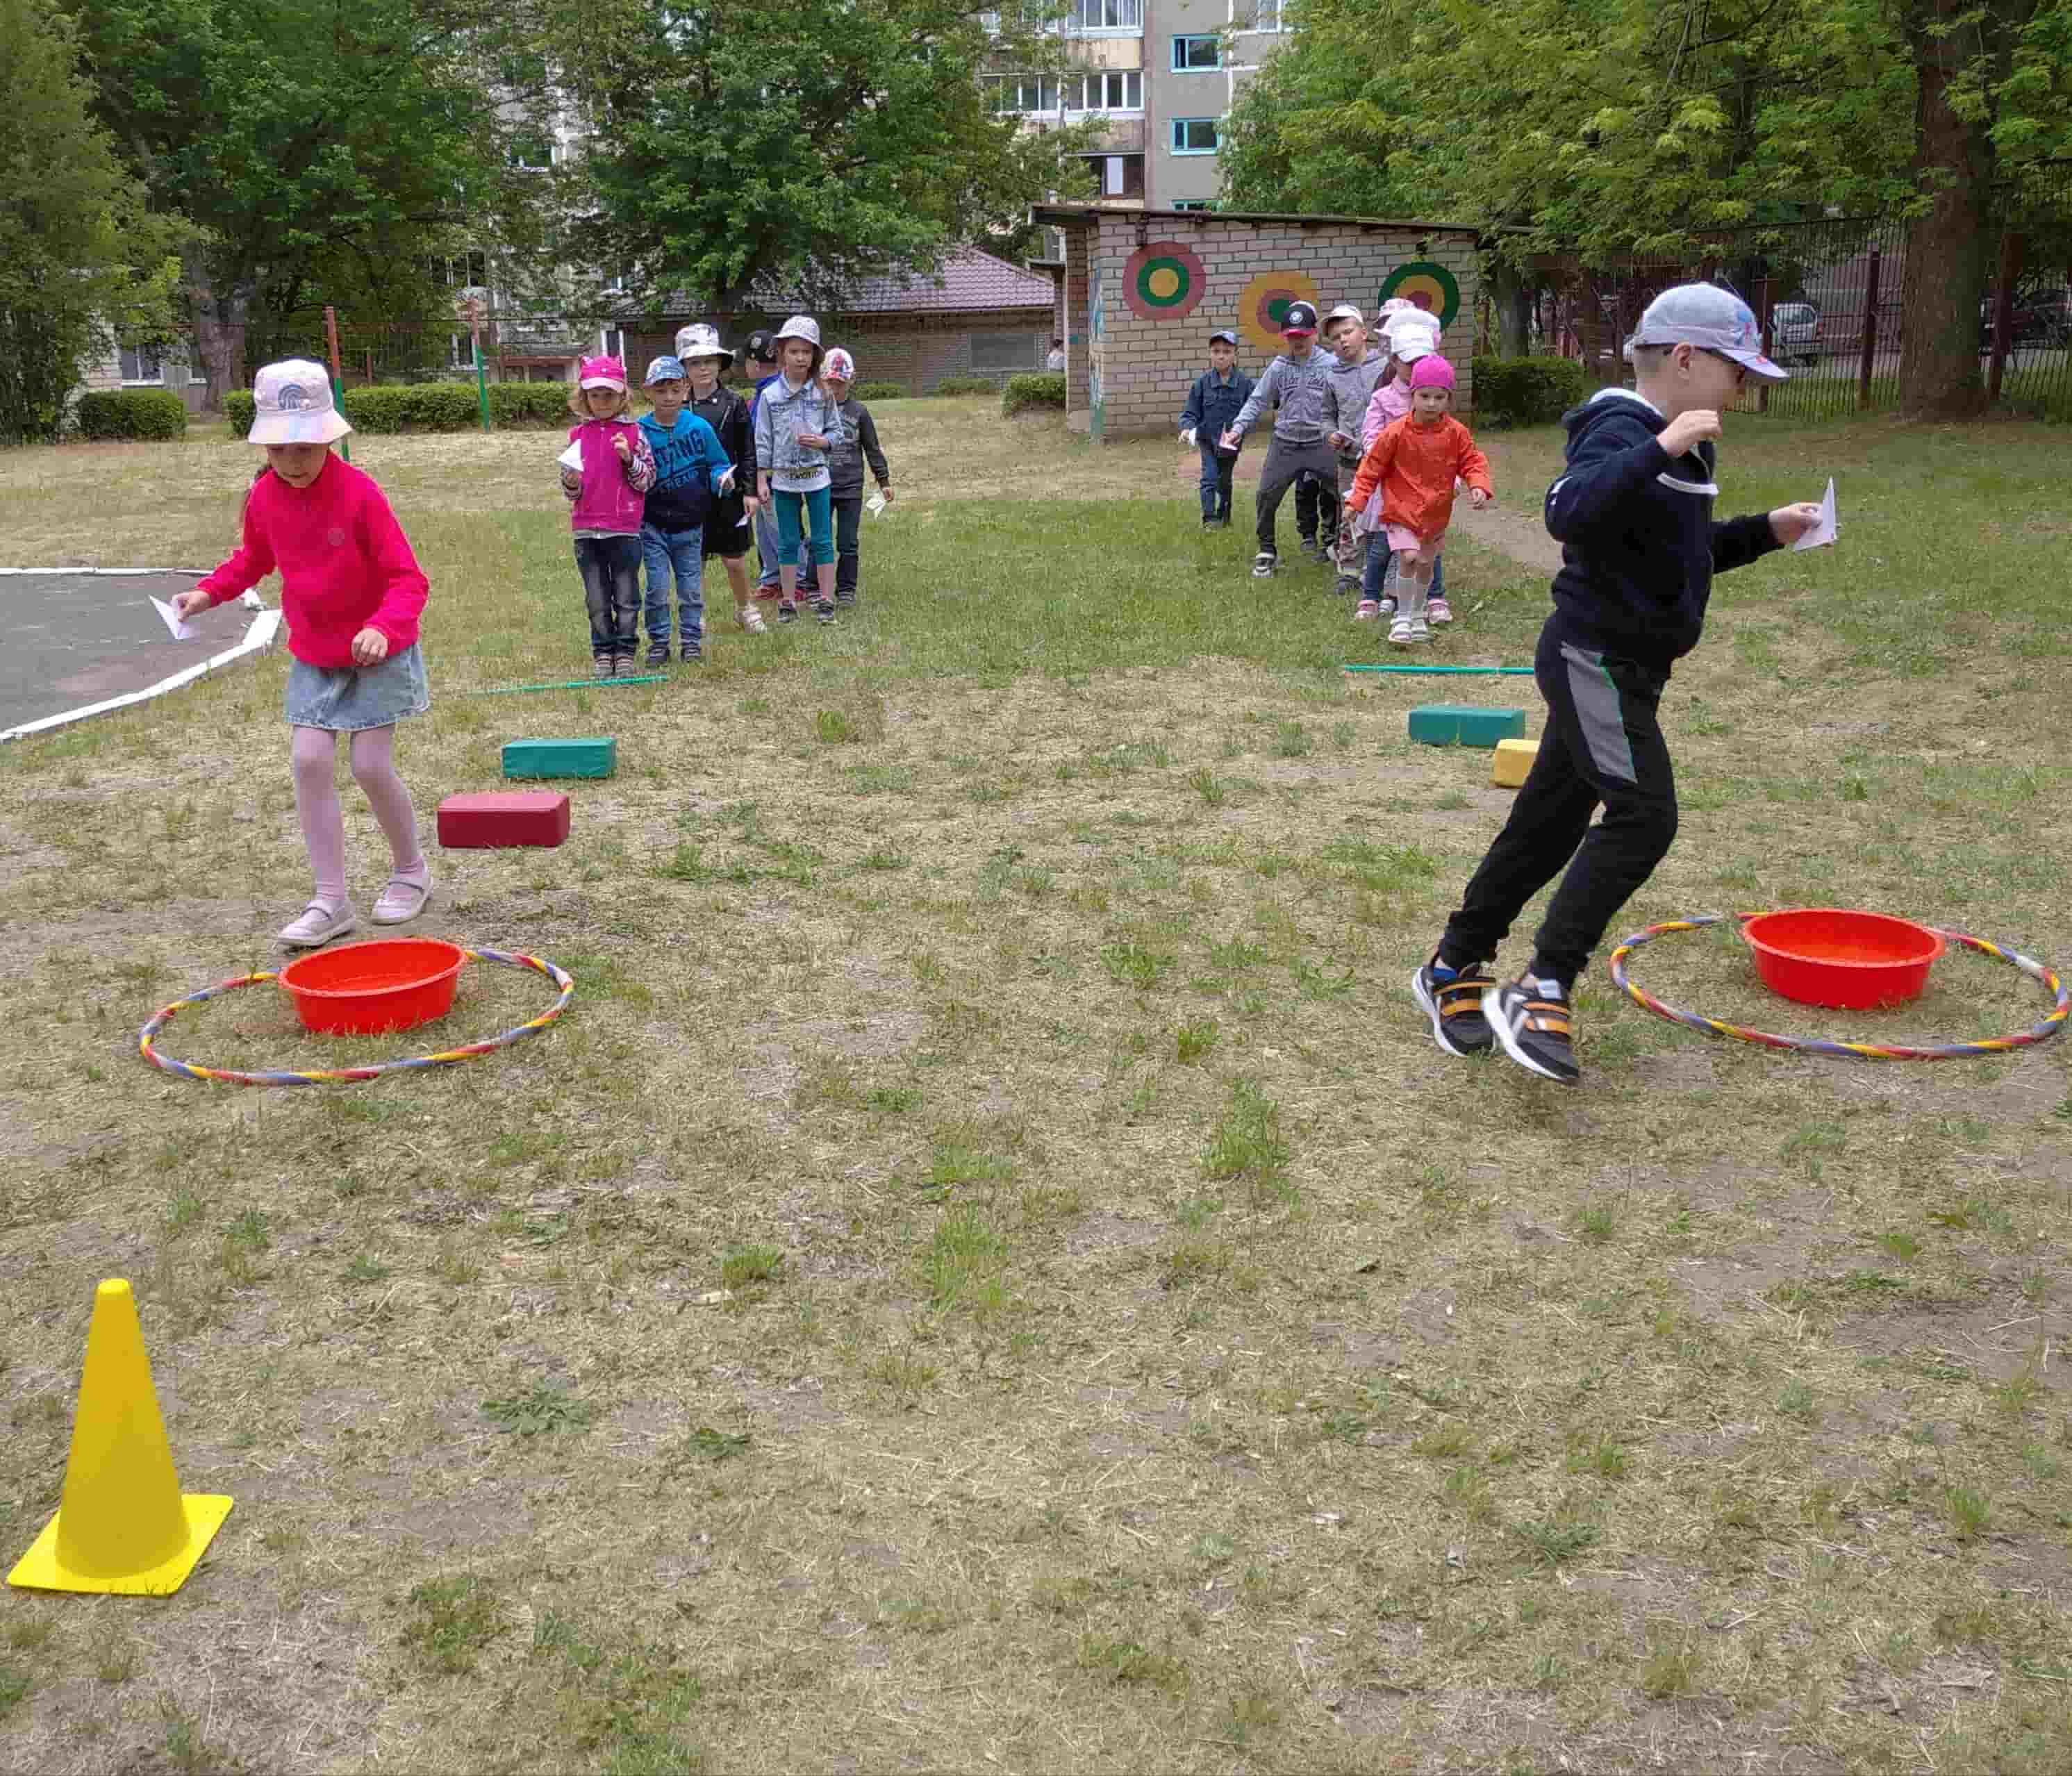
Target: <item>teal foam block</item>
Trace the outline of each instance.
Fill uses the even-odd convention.
[[[1446,705],[1418,705],[1408,712],[1408,735],[1412,741],[1437,746],[1459,746],[1493,749],[1500,739],[1523,738],[1526,732],[1526,716],[1523,708]]]
[[[502,773],[508,779],[581,778],[602,779],[614,775],[616,767],[616,738],[515,740],[502,747]]]

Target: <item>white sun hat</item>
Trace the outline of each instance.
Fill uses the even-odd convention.
[[[257,444],[330,443],[349,434],[353,429],[335,407],[329,375],[321,364],[306,360],[291,360],[264,366],[257,373],[254,384],[255,417],[248,442]]]
[[[821,344],[820,329],[816,321],[810,316],[799,314],[790,317],[779,330],[775,337],[779,340],[792,338],[801,338],[816,347]]]

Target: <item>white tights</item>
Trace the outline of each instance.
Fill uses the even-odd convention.
[[[327,730],[297,726],[292,731],[291,759],[298,811],[314,879],[316,900],[335,909],[346,903],[343,820],[334,777],[336,734]],[[393,725],[355,731],[350,734],[350,763],[353,776],[364,794],[391,848],[394,870],[397,874],[414,875],[424,869],[412,800],[393,764]]]

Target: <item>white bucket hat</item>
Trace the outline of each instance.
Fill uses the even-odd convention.
[[[264,366],[257,373],[254,384],[255,417],[248,442],[257,444],[330,443],[349,434],[353,429],[335,407],[329,375],[322,365],[309,360],[291,360]]]
[[[809,316],[800,314],[790,317],[778,331],[776,339],[780,341],[790,338],[802,338],[817,348],[821,343],[820,329],[816,321]]]
[[[730,366],[734,359],[734,352],[722,345],[717,328],[709,323],[692,323],[678,331],[675,339],[676,356],[686,362],[697,357],[717,357]]]

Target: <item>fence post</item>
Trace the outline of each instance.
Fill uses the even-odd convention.
[[[1864,316],[1858,380],[1858,410],[1868,410],[1870,405],[1870,392],[1876,346],[1877,306],[1879,297],[1881,250],[1874,245],[1869,252],[1865,282]]]
[[[342,413],[343,398],[342,369],[335,307],[327,305],[324,313],[335,401]],[[349,437],[342,436],[338,442],[340,455],[348,462],[351,458]]]
[[[1988,406],[1997,405],[2000,397],[2005,363],[2012,345],[2015,286],[2020,275],[2025,255],[2025,237],[2011,228],[2003,232],[1999,259],[1998,286],[1994,309],[1993,331],[1987,385]]]
[[[1770,279],[1766,274],[1759,280],[1758,289],[1758,309],[1760,335],[1765,356],[1774,356],[1773,317],[1774,309]],[[1758,383],[1757,392],[1757,412],[1767,413],[1770,405],[1770,384],[1765,381]]]

